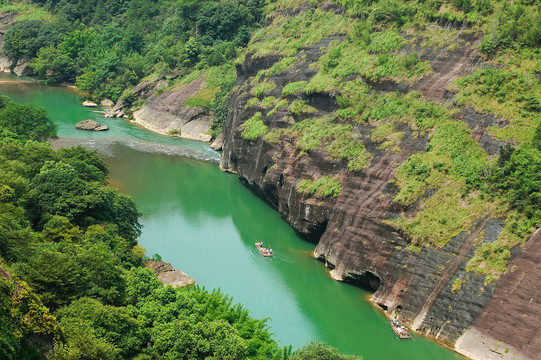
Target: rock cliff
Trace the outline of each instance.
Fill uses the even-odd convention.
[[[131,91],[139,101],[146,100],[140,109],[133,112],[134,122],[152,131],[165,135],[173,135],[178,137],[207,142],[211,140],[212,136],[208,134],[212,118],[210,113],[206,108],[185,106],[186,100],[202,89],[205,83],[205,76],[202,75],[195,80],[177,89],[160,92],[159,89],[168,83],[164,80],[155,80],[145,81],[135,87]],[[132,106],[120,99],[110,112],[110,117],[118,117],[127,116],[126,111]]]
[[[515,271],[504,275],[500,281],[488,282],[484,276],[466,270],[466,265],[473,256],[480,239],[486,243],[494,242],[502,230],[502,222],[486,211],[474,220],[468,229],[461,232],[442,247],[422,247],[412,252],[409,239],[386,222],[419,211],[419,202],[409,206],[400,206],[392,201],[398,190],[393,181],[397,167],[414,154],[426,150],[428,136],[401,122],[396,125],[404,134],[397,146],[401,151],[384,150],[371,136],[374,126],[369,123],[350,122],[370,155],[370,164],[361,171],[349,172],[347,161],[330,157],[327,151],[321,147],[305,152],[296,148],[291,140],[273,141],[267,137],[249,138],[242,135],[247,128],[245,124],[255,118],[260,119],[270,132],[280,129],[291,129],[305,119],[316,116],[335,115],[339,107],[337,99],[341,92],[333,91],[299,92],[291,94],[283,89],[288,83],[312,81],[318,72],[316,65],[329,45],[345,38],[339,33],[299,49],[293,66],[281,71],[273,71],[285,57],[277,54],[262,56],[251,53],[237,68],[237,82],[224,132],[224,147],[220,166],[223,170],[237,173],[241,181],[276,208],[293,227],[308,240],[316,244],[314,256],[325,264],[333,278],[374,290],[371,301],[414,329],[451,347],[459,340],[456,350],[475,359],[486,358],[497,346],[500,355],[506,351],[517,358],[534,358],[540,342],[541,312],[537,309],[540,297],[528,290],[527,286],[539,288],[539,270],[522,273],[513,266],[527,268],[528,264],[539,267],[534,255],[525,254],[539,238],[539,233],[527,242],[525,249],[513,248],[514,261],[509,267]],[[362,81],[378,93],[418,91],[426,98],[441,101],[449,100],[453,95],[445,90],[455,78],[471,73],[478,63],[477,47],[483,35],[459,31],[454,41],[463,45],[454,51],[431,48],[417,55],[430,63],[433,72],[407,85],[394,81]],[[495,155],[505,142],[495,140],[486,129],[492,126],[504,126],[505,122],[491,115],[479,114],[468,107],[454,111],[454,120],[468,123],[472,137],[490,156]],[[329,174],[341,180],[341,191],[337,197],[320,198],[298,190],[298,183],[308,177],[317,178]],[[316,110],[308,114],[296,113],[289,107],[274,109],[264,106],[265,99],[299,100]],[[518,336],[518,325],[504,323],[506,319],[523,317],[526,311],[504,297],[511,294],[534,311],[527,311],[527,321],[520,325],[522,337]],[[495,319],[489,320],[497,305],[501,311]],[[479,336],[487,341],[482,346],[474,340]],[[518,286],[521,290],[518,294],[513,291]],[[263,87],[262,82],[275,85]],[[264,93],[258,93],[258,89],[266,89]],[[328,11],[340,12],[335,7]],[[458,279],[460,287],[454,285]]]
[[[30,76],[34,75],[33,69],[29,66],[30,60],[26,58],[21,59],[13,66],[12,62],[7,55],[0,52],[0,71],[8,72],[12,72],[19,76]],[[0,50],[2,49],[4,42],[4,34],[14,25],[14,21],[17,16],[19,16],[19,12],[12,11],[10,12],[0,14]]]

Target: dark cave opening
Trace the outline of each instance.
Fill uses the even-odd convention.
[[[356,285],[363,288],[374,292],[377,291],[382,282],[380,277],[376,273],[369,271],[365,271],[358,273],[349,273],[345,281],[346,282]]]

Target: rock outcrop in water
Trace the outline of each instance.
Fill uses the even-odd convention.
[[[75,128],[80,130],[95,131],[104,131],[109,130],[109,126],[107,125],[102,125],[96,121],[91,119],[87,119],[89,120],[85,120],[81,121],[75,125]]]
[[[357,129],[372,158],[369,166],[357,173],[348,172],[346,160],[333,160],[323,149],[311,150],[304,155],[289,142],[276,142],[243,138],[244,124],[260,112],[259,118],[268,129],[288,129],[311,115],[300,116],[285,108],[272,112],[261,105],[250,106],[261,73],[271,68],[285,57],[274,54],[262,57],[247,56],[245,62],[237,68],[237,90],[231,99],[229,116],[224,129],[224,147],[220,166],[223,170],[237,173],[241,181],[277,209],[288,222],[309,241],[316,243],[314,256],[323,262],[334,279],[362,286],[374,290],[371,301],[392,314],[399,313],[400,320],[415,330],[452,347],[459,338],[456,349],[462,353],[477,359],[494,357],[535,358],[539,351],[541,314],[539,310],[539,297],[530,290],[539,287],[539,258],[527,253],[539,239],[539,233],[527,242],[524,250],[519,247],[513,249],[514,260],[510,266],[515,272],[506,273],[499,281],[487,283],[485,277],[466,270],[466,265],[473,256],[478,239],[483,236],[485,243],[494,242],[502,230],[502,223],[487,212],[474,221],[469,229],[454,237],[443,248],[423,247],[416,251],[408,251],[409,241],[384,221],[419,211],[418,203],[403,208],[392,201],[398,190],[392,181],[397,167],[411,155],[425,150],[429,140],[405,124],[398,124],[405,135],[399,143],[400,152],[384,151],[369,137],[373,127],[368,124],[350,123]],[[478,63],[477,50],[482,34],[468,34],[457,37],[461,47],[455,51],[433,49],[418,56],[431,62],[433,73],[412,84],[402,84],[386,81],[367,84],[380,93],[416,90],[428,99],[447,100],[453,96],[444,90],[456,78],[470,73]],[[334,40],[342,39],[341,35],[335,35],[299,51],[295,65],[288,69],[272,73],[265,81],[277,85],[265,93],[266,98],[283,98],[284,85],[294,82],[310,81],[318,71],[312,65],[323,55],[322,50]],[[455,116],[456,121],[465,121],[473,131],[471,136],[490,155],[495,155],[505,142],[494,140],[486,129],[491,126],[503,126],[504,122],[491,115],[478,114],[471,109],[463,108]],[[298,191],[297,184],[308,175],[333,175],[341,180],[341,191],[338,197],[329,197],[323,200]],[[317,110],[317,116],[337,114],[337,92],[318,92],[285,96],[288,100],[299,99]],[[463,284],[459,289],[452,286],[457,279]],[[525,319],[514,324],[510,319]],[[481,337],[485,344],[477,342]]]

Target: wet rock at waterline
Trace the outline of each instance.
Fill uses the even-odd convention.
[[[82,105],[86,107],[96,107],[99,106],[95,103],[91,101],[84,101]]]
[[[104,131],[109,130],[109,129],[108,125],[102,125],[96,121],[91,119],[87,119],[89,120],[84,120],[76,124],[75,127],[76,129],[92,131]]]
[[[195,280],[191,277],[185,273],[181,271],[174,268],[170,263],[166,263],[162,261],[147,261],[145,264],[146,267],[152,269],[155,273],[160,281],[165,285],[170,285],[175,288],[176,287],[185,287],[194,284]]]
[[[222,150],[224,141],[224,138],[223,133],[220,133],[216,139],[214,140],[210,146],[213,150],[219,151]]]

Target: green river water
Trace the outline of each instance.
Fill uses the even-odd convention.
[[[110,185],[134,197],[142,216],[143,231],[139,241],[149,255],[159,253],[164,260],[193,277],[199,285],[210,290],[216,288],[233,297],[233,301],[243,303],[256,318],[268,318],[269,328],[281,345],[292,345],[297,348],[310,341],[319,340],[339,348],[342,352],[363,355],[365,360],[380,359],[464,359],[460,356],[418,335],[414,335],[415,340],[398,340],[383,314],[368,302],[370,293],[359,288],[331,280],[322,263],[315,260],[311,255],[314,245],[303,241],[280,216],[277,212],[244,187],[234,175],[223,173],[218,169],[219,154],[211,150],[207,144],[161,136],[140,128],[122,119],[104,119],[101,114],[80,105],[82,98],[72,89],[40,85],[33,81],[2,75],[0,79],[0,90],[18,102],[27,102],[46,108],[51,118],[58,126],[59,139],[56,146],[82,145],[99,151],[111,168]],[[89,117],[111,127],[109,132],[86,132],[73,129],[76,123]],[[273,247],[277,255],[273,258],[262,258],[253,245],[257,240]]]

